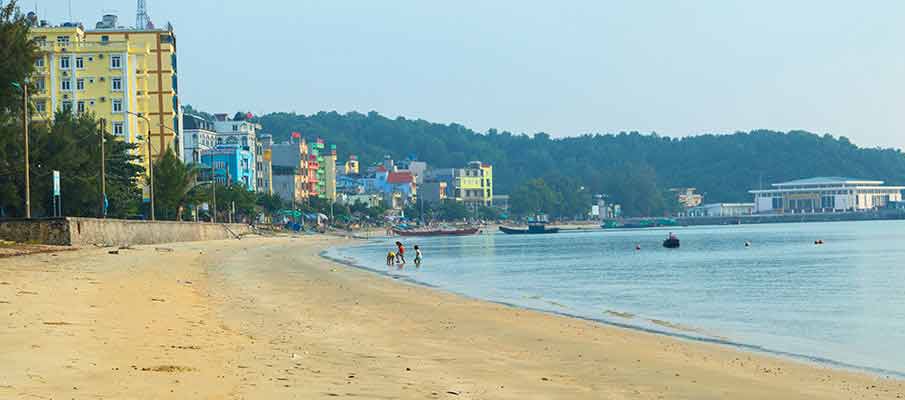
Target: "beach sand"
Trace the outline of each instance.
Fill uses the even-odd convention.
[[[423,399],[904,399],[905,387],[900,381],[744,352],[729,348],[605,326],[590,322],[487,303],[405,283],[323,260],[318,255],[323,248],[343,243],[342,239],[312,236],[301,238],[264,238],[137,247],[108,255],[108,248],[0,259],[0,399],[316,399],[320,398]]]

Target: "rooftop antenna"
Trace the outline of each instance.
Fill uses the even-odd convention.
[[[137,4],[136,23],[136,29],[148,29],[153,25],[148,14],[146,0],[138,0]]]

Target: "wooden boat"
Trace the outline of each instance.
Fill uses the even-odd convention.
[[[507,234],[552,234],[557,233],[561,230],[558,228],[548,228],[544,225],[540,224],[530,224],[527,229],[515,228],[500,226],[499,230]]]
[[[393,233],[400,236],[420,237],[441,236],[467,236],[479,233],[479,228],[448,229],[422,230],[405,230],[393,228]]]

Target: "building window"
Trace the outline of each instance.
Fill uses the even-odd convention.
[[[81,57],[76,57],[75,61],[76,69],[84,69],[84,59]]]
[[[238,125],[232,125],[232,130],[235,131],[233,132],[238,131]]]
[[[122,78],[112,78],[111,83],[112,81],[112,90],[115,91],[122,91]]]
[[[85,84],[84,79],[80,79],[82,78],[76,80],[76,89],[80,91],[84,90],[85,89],[84,84]]]
[[[111,68],[114,69],[121,69],[122,67],[122,57],[120,56],[111,56],[110,61],[111,59]]]
[[[42,113],[42,114],[46,112],[46,101],[42,99],[35,102],[35,107],[37,112]]]
[[[121,113],[123,109],[122,106],[122,101],[121,99],[117,99],[112,101],[112,112],[117,113]]]
[[[70,42],[70,38],[67,36],[58,36],[57,39],[57,43],[62,46],[68,46]]]
[[[81,114],[85,112],[85,102],[83,101],[79,101],[78,100],[76,110],[77,108],[77,113]]]
[[[782,198],[775,197],[773,198],[772,199],[772,209],[783,209]]]
[[[64,101],[62,104],[62,111],[65,112],[71,112],[73,107],[73,103],[70,101]]]
[[[36,79],[35,83],[38,91],[44,91],[46,88],[46,84],[44,76]]]
[[[109,42],[110,39],[108,35],[102,35],[101,37],[101,41],[102,43],[106,43]]]
[[[71,91],[71,80],[67,79],[65,79],[61,81],[61,90],[66,91]]]
[[[124,133],[124,126],[123,122],[114,122],[113,125],[113,134],[117,136],[122,136]]]
[[[43,68],[45,65],[45,60],[43,56],[36,59],[35,63],[35,67],[38,68]]]
[[[66,56],[60,58],[60,68],[63,69],[70,69],[70,57]]]

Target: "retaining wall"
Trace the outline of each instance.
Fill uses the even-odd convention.
[[[55,245],[69,245],[74,246],[97,245],[116,246],[227,239],[252,232],[251,226],[239,224],[218,224],[160,221],[151,221],[81,218],[60,218],[54,219],[20,220],[0,221],[0,239],[19,242],[25,242]]]

